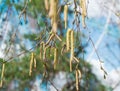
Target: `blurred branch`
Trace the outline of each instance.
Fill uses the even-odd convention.
[[[105,5],[103,6],[107,9],[108,9],[115,14],[118,18],[120,21],[120,12],[115,11],[107,6]]]
[[[120,65],[120,60],[114,52],[110,47],[110,46],[107,42],[106,47],[110,52],[114,58],[118,60],[118,61]]]
[[[90,40],[92,44],[96,54],[98,58],[100,64],[100,68],[104,73],[104,79],[106,79],[107,72],[105,70],[102,65],[103,62],[101,60],[95,47],[94,43],[91,38],[90,36],[89,39]]]

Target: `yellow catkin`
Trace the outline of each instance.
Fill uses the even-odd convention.
[[[65,28],[66,30],[67,26],[68,16],[68,5],[65,5],[64,8],[64,16]]]
[[[48,46],[44,47],[43,56],[43,60],[47,59],[46,58],[46,52],[48,48],[50,48],[49,44]]]
[[[81,79],[82,75],[80,70],[78,69],[76,69],[76,90],[79,91],[79,79]]]
[[[54,22],[54,18],[51,18],[51,24],[52,26]]]
[[[52,30],[55,34],[57,31],[57,18],[58,4],[58,0],[50,0],[50,5],[49,16],[51,20]]]
[[[49,1],[48,0],[44,0],[45,8],[48,12],[49,9]]]
[[[70,71],[72,71],[72,62],[74,58],[74,31],[72,29],[71,34],[71,48],[70,61]]]
[[[82,23],[83,27],[86,27],[85,20],[86,15],[87,17],[87,13],[86,4],[86,0],[80,0],[80,4],[82,11]]]
[[[31,56],[30,65],[29,72],[29,76],[31,76],[32,72],[32,67],[34,59],[34,53],[32,51]]]
[[[36,68],[36,59],[34,57],[34,68]]]
[[[53,7],[54,11],[53,9],[54,13],[53,15],[54,17],[54,22],[58,21],[57,20],[57,0],[54,0],[54,5],[53,3],[54,7],[53,5],[54,9]]]
[[[5,68],[5,63],[2,64],[2,69],[1,78],[0,87],[2,87],[3,83],[4,74]]]
[[[56,67],[58,59],[57,60],[58,56],[57,49],[56,47],[54,50],[54,69],[56,69]]]
[[[76,91],[79,91],[79,80],[78,75],[78,71],[76,69]]]
[[[49,13],[49,17],[52,18],[54,13],[54,0],[50,0],[50,8]]]
[[[81,79],[82,75],[80,70],[78,68],[77,72],[78,70],[79,79]]]
[[[70,49],[70,39],[71,29],[68,29],[66,35],[66,48],[68,52]]]
[[[57,33],[57,16],[58,4],[58,0],[54,0],[54,2],[53,6],[54,4],[53,9],[54,13],[53,14],[53,18],[52,31],[55,33]]]
[[[40,44],[40,58],[42,61],[43,57],[43,51],[45,47],[45,44],[46,43],[42,42]]]
[[[57,31],[57,22],[54,22],[52,26],[52,30],[56,35]]]
[[[86,0],[80,0],[80,4],[82,9],[82,13],[85,17],[87,15],[87,11],[86,4]]]
[[[86,16],[82,15],[82,25],[85,29],[86,26],[85,21],[85,17]]]

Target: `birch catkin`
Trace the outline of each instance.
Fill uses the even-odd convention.
[[[70,39],[71,29],[68,29],[66,35],[66,46],[68,52],[70,49]]]
[[[54,33],[57,33],[57,14],[58,4],[58,0],[54,0],[54,2],[53,6],[54,4],[53,9],[54,13],[53,14],[53,22],[52,29]]]
[[[86,0],[80,0],[80,5],[82,9],[82,13],[85,17],[87,15],[86,2]]]
[[[57,20],[57,0],[54,0],[53,6],[54,4],[53,9],[54,12],[53,13],[54,22],[58,21]]]
[[[54,8],[53,10],[54,6],[54,0],[50,0],[50,8],[49,13],[49,17],[52,18],[54,13]]]
[[[55,34],[57,33],[57,22],[55,20],[52,26],[52,29]]]
[[[77,72],[78,70],[79,79],[81,79],[82,75],[80,70],[78,68]]]
[[[58,58],[57,60],[58,56],[58,51],[56,47],[54,50],[54,69],[56,69],[57,62]]]
[[[79,80],[78,76],[78,72],[77,69],[75,73],[76,75],[76,91],[79,91]]]
[[[85,29],[86,26],[85,21],[85,17],[86,16],[82,15],[82,25]]]
[[[34,68],[36,68],[36,59],[34,57]]]
[[[76,90],[79,91],[79,79],[81,79],[81,71],[78,69],[76,69]]]
[[[29,72],[29,76],[31,76],[32,72],[32,67],[34,59],[34,53],[32,51],[31,56],[30,65]]]
[[[4,74],[5,68],[5,63],[2,64],[2,69],[1,78],[0,87],[2,87],[3,83]]]
[[[65,28],[66,30],[67,26],[68,16],[68,5],[65,5],[64,8],[64,16]]]
[[[83,27],[86,27],[85,20],[85,18],[87,15],[86,2],[86,0],[80,0],[80,5],[82,9],[82,23]]]
[[[48,47],[45,47],[44,49],[43,56],[43,60],[47,59],[46,58],[46,51]]]
[[[72,29],[71,34],[71,49],[70,62],[70,71],[72,71],[72,62],[74,58],[74,31]]]
[[[49,1],[48,0],[44,0],[45,8],[48,12],[49,9]]]

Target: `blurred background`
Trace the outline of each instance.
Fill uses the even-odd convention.
[[[0,0],[0,73],[1,75],[3,61],[6,63],[5,69],[5,73],[3,81],[3,85],[0,89],[0,91],[75,91],[75,76],[74,72],[70,73],[69,70],[69,64],[67,63],[69,54],[60,55],[59,56],[59,64],[57,70],[54,71],[52,65],[53,55],[51,55],[47,58],[48,62],[47,63],[48,67],[47,72],[43,66],[43,62],[39,59],[39,55],[40,51],[39,44],[42,41],[46,42],[51,28],[50,20],[47,16],[48,12],[45,9],[44,0]],[[74,28],[76,33],[76,43],[75,55],[80,59],[80,63],[79,67],[82,73],[82,78],[80,82],[80,91],[120,91],[120,0],[86,0],[87,9],[86,26],[85,30],[80,23],[78,27],[75,27],[78,25],[73,24],[74,18],[74,11],[73,13],[74,4],[69,6],[68,19],[68,28]],[[70,0],[59,0],[59,8],[61,8],[59,15],[59,19],[58,28],[59,32],[58,35],[63,36],[62,39],[65,43],[66,30],[64,28],[64,21],[63,16],[64,5]],[[35,52],[35,57],[37,61],[37,68],[33,70],[32,77],[29,76],[29,63],[31,56],[31,52]],[[101,70],[100,61],[102,61],[102,65],[107,73],[107,77],[104,77],[104,72]],[[62,48],[63,44],[58,42],[56,44],[58,48]],[[43,74],[47,74],[44,78]],[[47,55],[51,54],[49,52],[48,51]],[[75,0],[78,2],[80,0]],[[73,2],[74,0],[69,1]],[[51,53],[53,53],[52,49]],[[81,22],[81,17],[80,20]],[[60,50],[59,53],[60,54]]]

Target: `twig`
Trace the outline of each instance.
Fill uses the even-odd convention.
[[[55,91],[59,91],[53,83],[49,80],[48,80],[52,86],[57,90]]]
[[[27,4],[28,6],[28,1],[26,1],[26,3],[24,7],[19,16],[19,19],[22,15],[22,14],[26,12]]]
[[[89,39],[91,42],[94,48],[96,54],[98,58],[100,64],[100,68],[104,73],[104,79],[106,79],[107,72],[105,70],[102,65],[103,62],[101,60],[95,47],[94,43],[91,38],[90,36]]]

